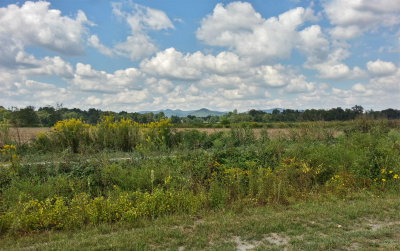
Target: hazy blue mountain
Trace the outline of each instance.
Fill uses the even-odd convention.
[[[174,110],[170,109],[164,109],[166,110],[150,111],[141,111],[138,113],[144,114],[148,113],[152,113],[156,114],[162,112],[166,115],[164,116],[170,117],[172,116],[185,117],[191,113],[193,111],[183,111],[179,109]]]
[[[228,112],[212,111],[211,110],[204,108],[201,109],[196,111],[192,111],[189,115],[190,115],[198,117],[217,116],[220,116],[225,114]]]
[[[138,112],[142,114],[151,112],[155,114],[161,112],[162,112],[168,117],[175,116],[182,117],[186,117],[189,115],[190,115],[198,117],[206,117],[211,115],[212,116],[220,116],[226,114],[226,112],[214,111],[204,108],[197,110],[185,111],[178,109],[176,110],[168,109],[156,111],[144,111]]]
[[[162,110],[163,113],[164,111],[165,116],[169,117],[174,116],[182,117],[186,117],[191,111],[183,111],[179,109],[174,110],[170,109],[165,109],[167,110]]]

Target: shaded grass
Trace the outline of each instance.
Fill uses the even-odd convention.
[[[243,207],[233,206],[221,211],[202,211],[195,215],[177,215],[161,217],[154,220],[140,220],[133,225],[125,224],[106,224],[89,227],[76,231],[49,231],[41,233],[32,233],[26,236],[18,237],[11,235],[3,236],[0,242],[0,250],[77,250],[88,249],[92,250],[115,249],[144,250],[177,250],[182,247],[188,250],[235,250],[238,246],[237,240],[260,250],[280,250],[284,248],[291,250],[337,250],[356,249],[379,250],[400,250],[399,236],[400,228],[400,198],[395,193],[386,195],[382,198],[372,194],[361,193],[345,199],[327,198],[320,198],[289,206],[275,205],[269,205],[262,207]]]

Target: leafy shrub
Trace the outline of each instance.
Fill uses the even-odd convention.
[[[53,151],[59,147],[54,140],[51,139],[49,134],[45,133],[42,132],[37,135],[36,136],[32,141],[32,148],[34,148],[37,152],[42,153],[52,152]]]
[[[201,148],[205,147],[205,143],[207,139],[207,135],[206,132],[201,132],[197,130],[185,130],[187,131],[182,131],[178,133],[179,136],[181,140],[181,147],[185,149],[192,149]]]
[[[248,145],[254,142],[255,141],[255,137],[254,132],[251,128],[251,127],[244,125],[240,125],[238,126],[232,126],[231,129],[231,135],[230,142],[234,145],[232,146]]]
[[[208,195],[208,199],[210,207],[215,209],[219,209],[224,208],[227,203],[229,199],[229,192],[227,188],[219,181],[217,180],[213,180],[215,181],[211,182],[209,191]]]

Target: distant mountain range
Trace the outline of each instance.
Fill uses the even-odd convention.
[[[154,113],[154,114],[162,112],[168,117],[175,116],[182,117],[186,117],[189,115],[199,117],[216,116],[220,116],[226,114],[227,112],[214,111],[204,108],[198,110],[184,111],[179,109],[175,110],[168,109],[156,111],[144,111],[138,112],[143,114],[146,113]]]
[[[138,112],[142,114],[148,113],[152,113],[156,114],[162,112],[168,117],[170,118],[171,116],[186,117],[189,115],[199,117],[216,116],[220,116],[228,113],[229,112],[214,111],[204,108],[197,110],[184,111],[179,109],[174,110],[170,109],[169,109],[154,111],[144,111]],[[276,109],[280,111],[281,113],[284,109],[282,108],[276,108],[272,109],[262,110],[262,111],[267,113],[271,113]]]

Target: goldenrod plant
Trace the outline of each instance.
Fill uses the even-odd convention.
[[[89,138],[90,125],[85,123],[79,119],[68,119],[70,120],[65,120],[57,122],[52,128],[52,130],[54,133],[55,140],[57,140],[59,144],[65,148],[70,148],[72,152],[76,153],[83,148],[85,144],[89,143],[90,137]]]

